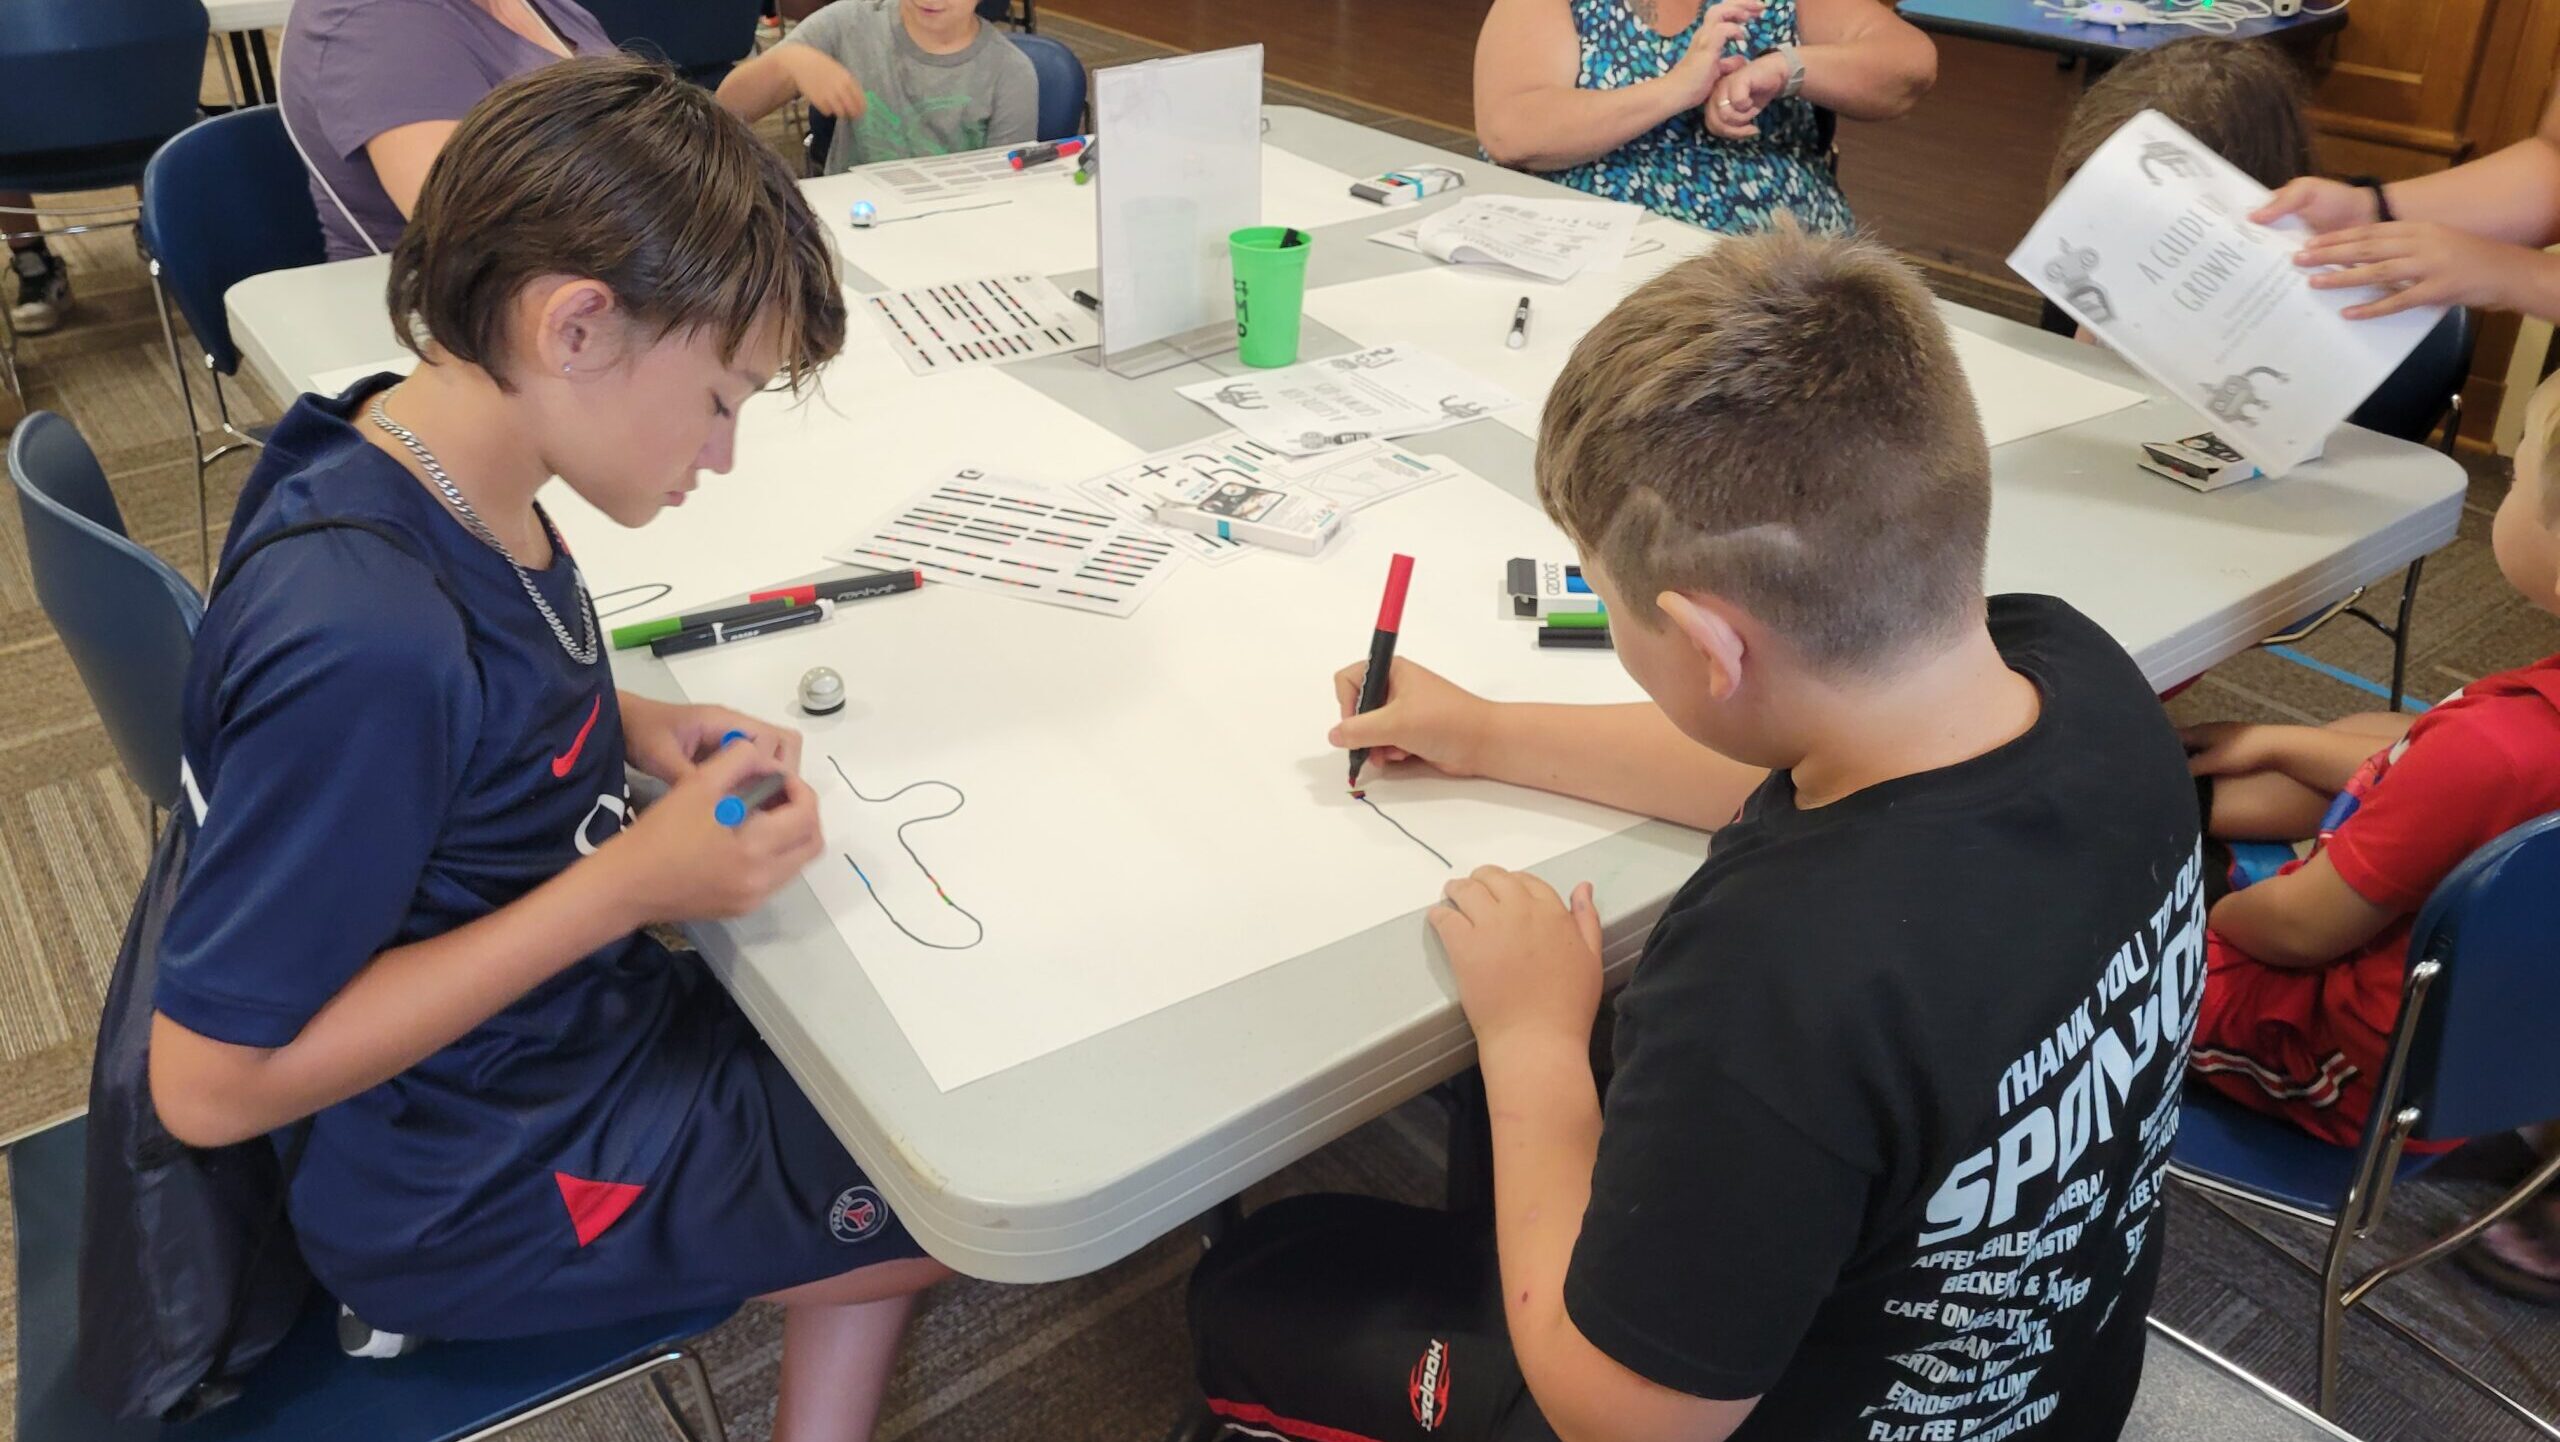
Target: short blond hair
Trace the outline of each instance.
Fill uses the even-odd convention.
[[[1650,624],[1652,598],[1667,590],[1712,592],[1743,607],[1826,671],[1877,674],[1981,617],[1990,496],[1988,452],[1978,414],[1943,323],[1918,276],[1876,241],[1815,236],[1788,227],[1725,241],[1637,289],[1579,342],[1547,399],[1537,453],[1537,489],[1547,511]]]

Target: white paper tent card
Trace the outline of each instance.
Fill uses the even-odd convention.
[[[1147,609],[1116,626],[945,585],[820,626],[674,659],[677,678],[695,701],[766,707],[812,665],[835,666],[853,693],[841,716],[805,722],[808,779],[819,792],[829,848],[806,872],[812,888],[936,1084],[947,1090],[1022,1063],[1377,925],[1400,924],[1421,947],[1427,909],[1450,878],[1487,863],[1526,868],[1634,825],[1627,814],[1501,784],[1434,778],[1412,766],[1370,774],[1368,797],[1449,861],[1447,866],[1345,792],[1345,754],[1323,740],[1337,713],[1330,674],[1363,650],[1392,552],[1417,557],[1402,629],[1404,654],[1494,699],[1605,703],[1641,698],[1610,655],[1537,649],[1531,628],[1497,617],[1484,599],[1512,556],[1569,554],[1566,542],[1536,510],[1480,480],[1459,477],[1371,507],[1332,553],[1304,564],[1184,568]]]
[[[1518,404],[1513,394],[1415,346],[1391,344],[1269,371],[1255,371],[1180,387],[1178,391],[1261,443],[1291,455],[1310,455],[1375,439],[1409,436],[1464,423]]]
[[[2318,455],[2330,434],[2381,384],[2439,320],[2442,307],[2424,307],[2375,320],[2347,321],[2339,312],[2376,296],[2375,290],[2315,291],[2293,259],[2309,235],[2296,217],[2263,227],[2246,219],[2270,193],[2164,116],[2144,110],[2103,144],[2036,222],[2009,260],[2012,268],[2174,396],[2207,417],[2211,430],[2273,476]]]

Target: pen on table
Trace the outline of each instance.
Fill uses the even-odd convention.
[[[1606,627],[1550,624],[1540,627],[1537,644],[1543,649],[1615,649],[1611,633]]]
[[[1073,291],[1072,299],[1089,310],[1098,311],[1102,302],[1097,297],[1082,289]]]
[[[1531,310],[1531,298],[1525,295],[1518,301],[1506,340],[1506,347],[1513,349],[1525,347]]]
[[[665,657],[732,643],[821,622],[834,614],[836,602],[821,600],[807,606],[792,606],[776,614],[744,621],[712,624],[679,632],[650,642],[653,655]]]
[[[1062,157],[1076,155],[1086,148],[1088,138],[1081,136],[1070,136],[1054,142],[1047,142],[1007,152],[1008,165],[1015,170],[1029,169]]]
[[[1368,663],[1355,712],[1362,715],[1384,705],[1388,689],[1388,679],[1413,564],[1413,557],[1398,552],[1392,560],[1371,643]],[[1352,748],[1349,757],[1349,784],[1357,796],[1360,773],[1369,754],[1369,747]]]
[[[767,602],[780,599],[803,607],[819,602],[849,602],[915,590],[924,583],[920,571],[909,570],[826,580],[794,586],[755,591],[750,594],[750,602]]]
[[[789,609],[792,603],[787,599],[777,601],[766,595],[756,595],[749,602],[634,623],[616,628],[610,633],[611,644],[616,649],[628,649],[688,630],[720,623],[742,622],[780,613]]]

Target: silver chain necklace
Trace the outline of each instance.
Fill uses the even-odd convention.
[[[538,504],[534,510],[558,557],[569,566],[583,624],[583,641],[575,640],[528,573],[464,497],[431,451],[410,431],[389,417],[380,396],[370,406],[369,417],[376,426],[400,442],[412,455],[467,529],[504,559],[570,659],[581,667],[594,664],[598,655],[597,622],[581,574]]]

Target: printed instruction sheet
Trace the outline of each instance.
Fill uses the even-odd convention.
[[[1307,456],[1367,441],[1415,435],[1471,421],[1518,404],[1513,394],[1413,346],[1391,344],[1269,371],[1254,371],[1180,387],[1178,393],[1199,403],[1258,442],[1290,455]]]
[[[2164,116],[2144,110],[2110,137],[2055,199],[2008,259],[2012,268],[2174,396],[2206,417],[2210,430],[2271,475],[2281,475],[2319,454],[2329,437],[2401,363],[2442,317],[2442,307],[2424,307],[2377,319],[2349,321],[2340,312],[2379,295],[2375,290],[2314,290],[2294,258],[2310,236],[2296,216],[2265,227],[2247,220],[2270,192]]]
[[[1137,611],[1184,555],[1155,527],[1136,526],[1065,493],[958,466],[912,497],[897,513],[830,548],[828,559],[849,565],[921,570],[927,580],[1101,614],[1125,616]]]

